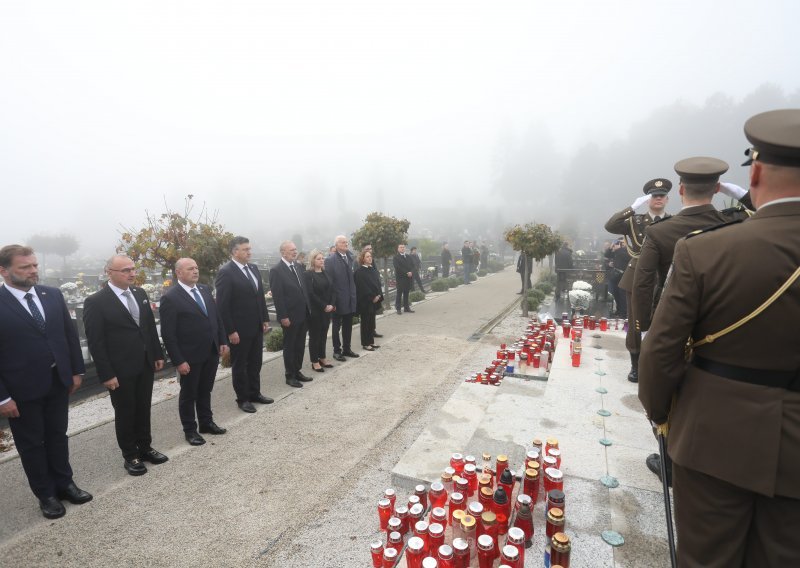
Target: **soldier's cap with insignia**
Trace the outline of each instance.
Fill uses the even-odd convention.
[[[728,164],[722,160],[710,157],[692,157],[677,162],[674,166],[675,171],[680,177],[681,183],[688,184],[716,183],[721,175],[725,173],[729,168]]]
[[[671,190],[672,184],[669,179],[661,178],[655,178],[645,183],[643,187],[643,193],[646,195],[658,196],[665,195]]]
[[[754,161],[780,166],[791,167],[800,167],[800,109],[783,109],[761,113],[750,118],[745,124],[744,129],[745,135],[753,146],[745,152],[749,159],[741,165],[749,165]]]

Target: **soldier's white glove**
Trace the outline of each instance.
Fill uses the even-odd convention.
[[[635,210],[639,209],[642,206],[650,202],[651,196],[652,195],[648,194],[640,197],[635,200],[631,206],[632,209]]]
[[[735,199],[740,200],[747,192],[745,189],[735,184],[726,182],[720,182],[720,193],[726,195]]]

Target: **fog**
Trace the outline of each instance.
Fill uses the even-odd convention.
[[[743,121],[755,112],[800,104],[800,76],[798,72],[800,4],[790,1],[578,1],[570,2],[508,1],[257,1],[111,2],[19,0],[0,3],[0,181],[3,191],[0,243],[23,242],[36,233],[72,233],[80,240],[82,254],[108,255],[116,245],[121,227],[141,228],[147,211],[180,210],[189,193],[233,233],[249,235],[257,248],[276,250],[281,239],[300,233],[307,244],[354,231],[368,212],[376,210],[411,220],[411,234],[436,238],[491,237],[513,222],[545,221],[569,233],[599,232],[609,215],[634,201],[647,178],[666,177],[678,182],[671,164],[690,155],[714,155],[732,164],[726,179],[745,185]],[[668,209],[679,209],[677,194]]]

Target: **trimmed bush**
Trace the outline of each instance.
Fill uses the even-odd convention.
[[[554,289],[554,285],[548,281],[543,280],[538,282],[534,285],[534,289],[541,290],[545,296],[551,294]]]
[[[540,302],[534,297],[529,297],[527,298],[528,306],[528,310],[532,312],[536,312],[540,306]]]
[[[360,315],[358,314],[354,314],[352,322],[354,326],[355,325],[360,324]]]
[[[450,288],[454,288],[459,286],[462,282],[462,278],[457,276],[450,276],[447,280]]]
[[[479,278],[475,272],[469,274],[469,278],[470,282],[475,281]]]
[[[487,275],[488,273],[488,271],[484,268],[480,268],[482,269],[478,270],[477,275],[479,277],[483,277]]]
[[[505,267],[503,262],[497,260],[491,259],[487,261],[487,267],[486,267],[488,271],[493,273],[502,271]]]
[[[433,280],[430,285],[431,291],[435,292],[439,292],[446,291],[450,288],[449,284],[448,279],[442,278],[438,278],[440,279]]]
[[[266,334],[264,339],[266,350],[269,352],[275,352],[283,350],[283,328],[279,326],[273,329],[270,333]]]
[[[419,290],[415,290],[409,293],[409,300],[412,302],[419,302],[425,299],[425,294]]]
[[[540,289],[534,288],[527,291],[527,297],[534,300],[540,304],[545,299],[545,295]]]

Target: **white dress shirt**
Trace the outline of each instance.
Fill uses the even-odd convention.
[[[196,301],[196,299],[192,291],[196,289],[198,291],[198,295],[203,306],[207,312],[207,307],[200,291],[195,285],[191,287],[178,280],[179,285],[189,294],[192,299]]]

